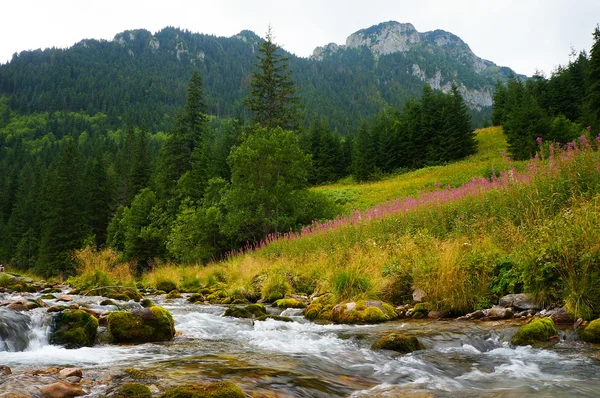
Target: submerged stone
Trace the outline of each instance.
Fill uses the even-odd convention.
[[[269,314],[267,315],[263,315],[256,318],[254,319],[257,321],[264,321],[270,319],[278,321],[287,322],[294,322],[292,321],[294,320],[289,317],[276,315]]]
[[[553,336],[558,335],[553,321],[549,318],[537,318],[527,324],[520,327],[515,335],[512,337],[511,342],[514,345],[530,345],[548,341]]]
[[[108,327],[116,343],[141,343],[170,340],[175,336],[174,322],[172,316],[167,310],[160,306],[153,306],[153,307],[130,311],[119,311],[109,314],[108,319]]]
[[[201,384],[178,387],[167,391],[160,398],[243,398],[245,395],[241,388],[232,382],[225,381],[223,382],[217,382],[209,384]]]
[[[391,350],[402,353],[409,353],[414,351],[419,350],[424,348],[417,338],[413,336],[408,336],[401,334],[393,333],[386,336],[380,338],[374,342],[371,348],[374,349],[382,349]]]
[[[120,398],[151,398],[152,396],[151,390],[147,386],[137,383],[128,383],[121,387],[118,391],[115,397]]]

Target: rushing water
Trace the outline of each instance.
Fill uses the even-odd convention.
[[[597,347],[572,341],[567,336],[556,345],[541,349],[528,347],[511,347],[507,342],[516,330],[516,324],[443,321],[400,321],[368,326],[322,325],[305,321],[295,309],[284,312],[296,321],[289,323],[271,320],[253,323],[249,320],[221,317],[227,307],[188,304],[182,299],[168,301],[154,300],[170,310],[174,317],[178,334],[172,342],[140,345],[98,345],[92,348],[69,350],[47,344],[48,320],[43,308],[20,314],[0,307],[0,365],[7,365],[16,371],[56,366],[79,366],[87,373],[114,372],[128,368],[136,368],[153,376],[152,384],[169,387],[188,382],[230,380],[240,385],[246,392],[288,397],[319,397],[342,396],[363,397],[429,394],[442,397],[499,396],[513,397],[534,396],[598,396],[600,392],[600,364]],[[418,337],[427,349],[406,355],[371,350],[370,345],[378,336],[396,330]],[[76,298],[77,302],[86,301],[91,308],[106,309],[97,305],[101,298]],[[110,392],[110,387],[93,389],[89,397],[103,397]]]

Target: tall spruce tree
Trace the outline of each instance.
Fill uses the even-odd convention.
[[[67,136],[59,155],[47,171],[42,189],[41,214],[41,232],[38,271],[45,275],[55,275],[73,272],[73,263],[70,257],[70,252],[81,246],[88,232],[85,210],[82,179],[82,160],[76,144],[71,138]]]
[[[600,123],[600,26],[597,25],[593,33],[594,42],[590,51],[589,72],[589,81],[587,97],[590,111],[594,123]]]
[[[288,69],[288,57],[283,56],[278,45],[274,43],[270,26],[265,39],[260,45],[259,50],[260,54],[256,56],[258,60],[250,85],[250,91],[244,103],[252,114],[252,121],[264,127],[269,128],[281,127],[285,129],[296,129],[301,118],[300,98],[296,94],[299,88],[291,78],[292,71]]]
[[[180,177],[185,173],[191,170],[194,157],[195,150],[206,142],[207,117],[205,113],[206,108],[202,86],[202,80],[197,68],[193,73],[187,88],[187,101],[184,110],[178,114],[176,124],[163,149],[159,163],[158,178],[158,187],[162,199],[172,194]]]

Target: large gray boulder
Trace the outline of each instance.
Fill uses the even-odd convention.
[[[503,297],[499,299],[499,305],[503,307],[512,307],[519,310],[534,310],[538,311],[543,308],[541,304],[535,301],[533,295],[525,293],[521,293],[519,294],[510,294]]]

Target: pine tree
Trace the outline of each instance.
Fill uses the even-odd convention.
[[[353,164],[353,174],[357,181],[367,181],[375,171],[376,144],[372,139],[372,137],[365,121],[362,120],[354,143]]]
[[[131,162],[128,179],[129,183],[129,192],[130,200],[127,202],[130,203],[137,194],[144,188],[148,187],[151,173],[150,166],[150,159],[148,151],[148,134],[145,121],[142,121],[141,127],[136,137]]]
[[[158,177],[158,188],[162,198],[170,196],[173,192],[180,177],[192,169],[195,149],[203,146],[206,141],[207,117],[205,113],[205,107],[202,80],[198,70],[194,70],[187,89],[187,101],[184,111],[180,112],[177,118],[176,124],[164,147],[159,164]]]
[[[589,108],[596,123],[600,123],[600,26],[596,26],[593,34],[594,42],[590,51],[589,72],[589,82],[587,98]]]
[[[492,124],[496,126],[502,125],[504,120],[505,114],[506,100],[507,94],[505,85],[500,81],[498,80],[496,84],[495,93],[494,93],[492,109]]]
[[[253,115],[253,122],[257,123],[264,127],[269,128],[281,127],[285,129],[296,129],[301,118],[300,99],[296,94],[298,87],[291,77],[292,72],[288,68],[289,57],[282,56],[278,45],[274,43],[270,26],[265,39],[260,45],[259,49],[260,55],[257,55],[258,63],[254,66],[258,69],[253,72],[250,87],[250,91],[244,103]]]
[[[73,250],[80,247],[88,231],[86,220],[85,207],[83,202],[82,175],[83,170],[81,156],[76,145],[71,138],[67,136],[60,154],[47,171],[42,189],[41,214],[41,232],[38,271],[45,275],[54,275],[73,272],[73,264],[69,254]]]

